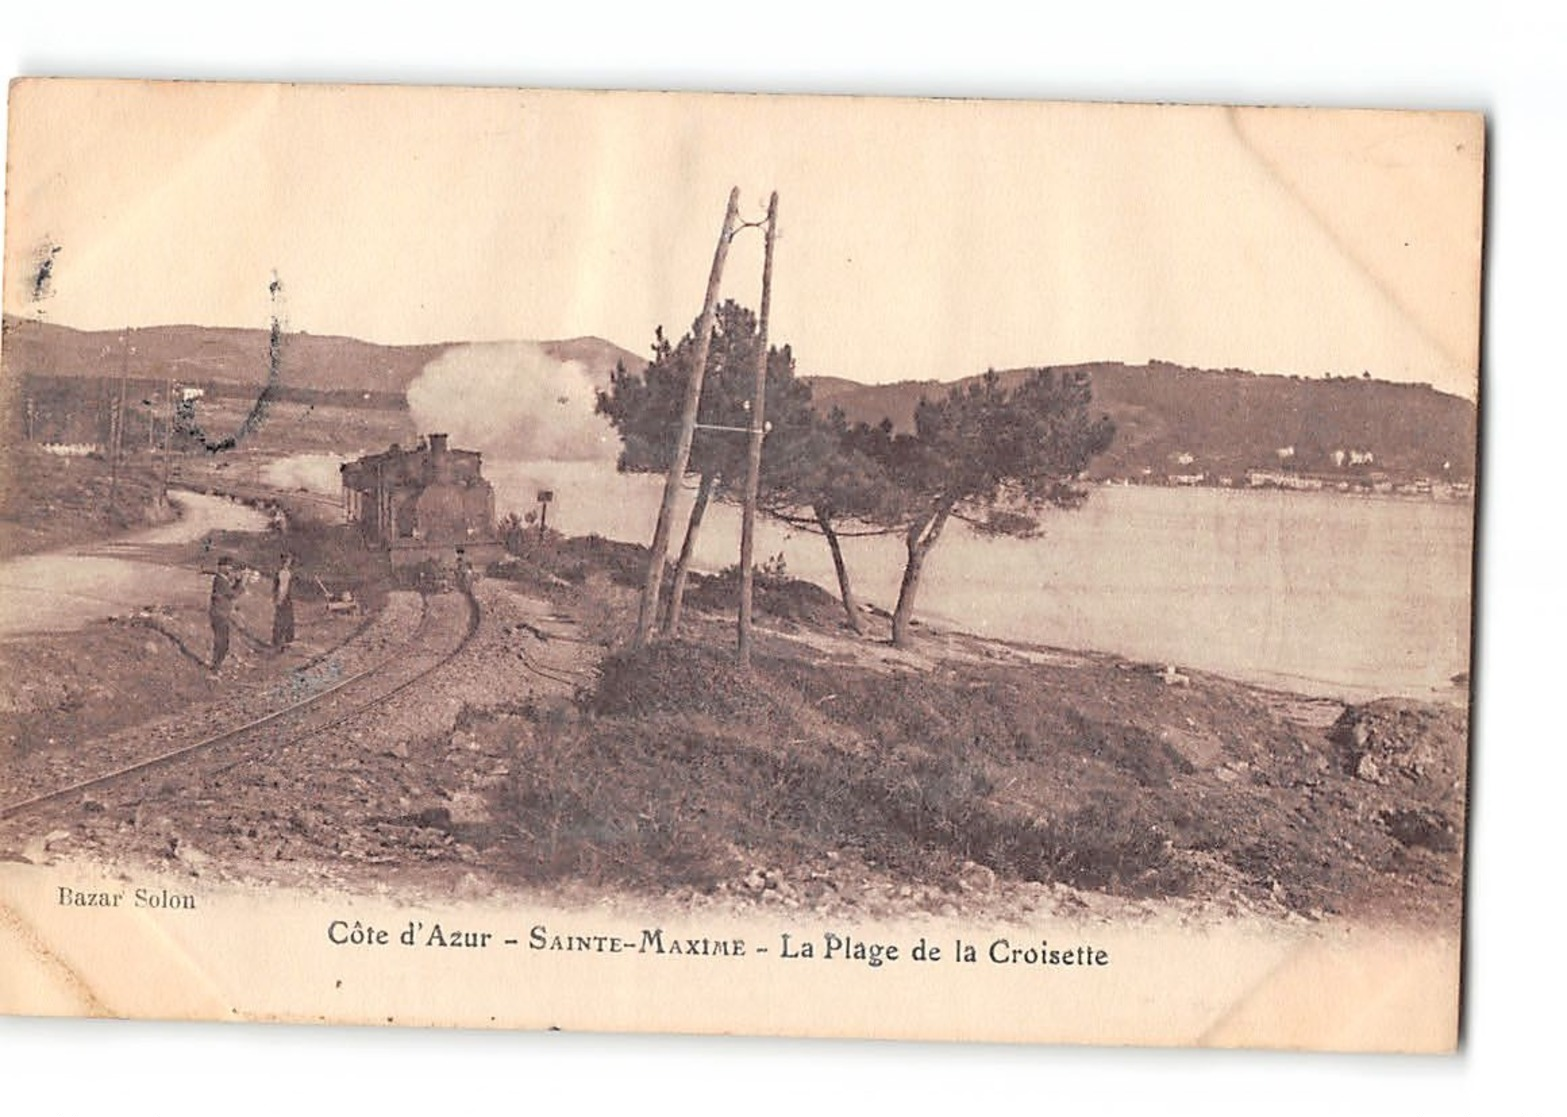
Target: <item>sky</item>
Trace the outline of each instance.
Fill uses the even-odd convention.
[[[1473,397],[1478,359],[1483,130],[1478,116],[1460,113],[1167,107],[1029,102],[200,83],[38,81],[12,87],[4,310],[85,329],[173,323],[265,327],[275,275],[288,328],[396,343],[601,337],[645,353],[657,325],[682,333],[697,316],[728,192],[740,186],[742,219],[760,219],[770,190],[781,195],[771,337],[792,344],[802,371],[872,382],[957,378],[995,367],[1114,360],[1418,381]],[[757,305],[763,237],[753,228],[734,238],[723,294]]]

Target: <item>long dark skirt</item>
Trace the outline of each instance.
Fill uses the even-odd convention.
[[[272,641],[273,648],[283,648],[295,639],[294,611],[291,599],[286,599],[276,606],[273,620]]]

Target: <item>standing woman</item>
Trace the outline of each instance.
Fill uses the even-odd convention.
[[[292,589],[294,556],[286,552],[281,555],[280,567],[274,576],[272,590],[274,613],[271,644],[274,650],[280,651],[293,641],[295,634],[294,616],[291,593]]]

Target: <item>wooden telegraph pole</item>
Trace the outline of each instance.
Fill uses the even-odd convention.
[[[747,474],[744,493],[740,561],[740,596],[738,622],[738,661],[742,670],[750,667],[753,587],[754,536],[763,440],[767,430],[765,419],[765,396],[768,359],[768,332],[771,284],[778,202],[778,193],[771,194],[766,221],[765,246],[754,383],[750,420]]]
[[[111,413],[111,483],[108,501],[108,510],[111,515],[116,507],[118,480],[123,443],[129,354],[131,350],[128,336],[122,333],[122,364],[117,402],[113,406]]]
[[[694,433],[723,268],[737,220],[739,189],[737,185],[731,191],[708,282],[703,309],[698,323],[695,348],[674,455],[670,464],[650,552],[647,576],[640,604],[635,644],[639,649],[648,643],[656,618],[676,500],[688,461]]]
[[[163,440],[161,492],[166,500],[170,474],[170,458],[172,433],[175,422],[177,405],[175,401],[173,378],[166,378],[164,397],[167,410]]]

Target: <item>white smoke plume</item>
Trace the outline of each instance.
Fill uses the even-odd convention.
[[[267,463],[261,467],[261,478],[270,486],[284,490],[303,490],[335,497],[341,490],[340,466],[348,459],[341,455],[316,453],[302,453]]]
[[[605,419],[595,413],[595,381],[580,363],[556,361],[535,344],[524,342],[472,343],[451,349],[429,363],[406,390],[411,416],[421,433],[445,432],[455,448],[481,450],[488,461],[614,461],[620,449],[619,439]]]

